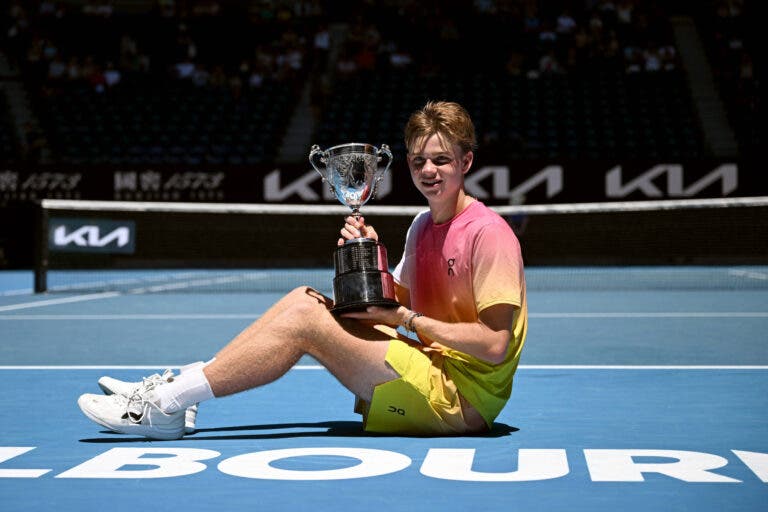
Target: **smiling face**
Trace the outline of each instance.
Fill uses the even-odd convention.
[[[446,221],[465,208],[473,199],[464,193],[464,176],[470,169],[474,155],[473,151],[476,146],[474,126],[468,112],[456,102],[430,101],[421,109],[411,114],[404,131],[404,139],[408,152],[408,163],[412,179],[417,188],[428,201],[433,221],[439,223]]]
[[[457,144],[451,144],[439,134],[434,134],[418,141],[409,151],[408,162],[413,182],[417,188],[428,201],[433,212],[444,211],[450,217],[459,209],[464,198],[464,176],[471,166],[473,155],[471,151],[464,153]]]

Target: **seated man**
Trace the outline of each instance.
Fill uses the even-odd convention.
[[[109,395],[85,394],[77,402],[87,417],[112,430],[159,439],[177,439],[185,434],[185,414],[191,419],[198,403],[264,385],[281,377],[305,355],[314,357],[354,394],[367,431],[406,434],[461,434],[487,431],[508,400],[527,330],[527,306],[524,274],[519,242],[504,219],[464,191],[464,178],[472,165],[476,141],[474,127],[466,110],[454,102],[430,102],[411,116],[404,131],[412,182],[426,199],[430,209],[417,216],[407,231],[404,255],[393,273],[399,307],[368,307],[365,311],[331,314],[333,300],[306,286],[290,292],[216,354],[210,362],[190,365],[178,375],[167,373],[134,384],[104,378],[99,382]],[[376,230],[363,219],[349,216],[338,243],[361,236],[378,240]],[[394,329],[401,325],[419,339],[402,336]]]

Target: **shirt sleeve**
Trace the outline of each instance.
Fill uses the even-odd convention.
[[[523,299],[522,295],[524,283],[523,264],[519,242],[511,229],[506,223],[493,223],[483,227],[478,233],[473,252],[473,289],[478,312],[496,304],[511,304],[520,308]]]
[[[411,285],[416,257],[416,234],[419,230],[418,227],[422,221],[423,216],[429,212],[422,212],[415,217],[408,229],[406,235],[404,251],[400,260],[396,266],[392,274],[396,283],[406,289],[411,289]]]

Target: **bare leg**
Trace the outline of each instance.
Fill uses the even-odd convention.
[[[242,345],[246,345],[252,341],[250,337],[246,335],[246,332],[253,331],[257,332],[269,324],[279,315],[291,307],[296,300],[294,294],[287,294],[274,304],[260,317],[256,320],[245,330],[237,336],[221,349],[216,355],[217,358],[226,356],[229,352],[238,350]],[[319,303],[324,303],[328,299],[318,292],[310,288],[306,288],[307,292],[310,296],[316,297]]]
[[[329,312],[330,300],[310,288],[298,288],[287,295],[219,352],[213,362],[203,369],[215,396],[220,397],[264,385],[281,377],[305,354],[315,357],[348,389],[365,400],[370,400],[375,386],[399,376],[385,361],[390,338],[372,327],[354,320],[338,319]]]

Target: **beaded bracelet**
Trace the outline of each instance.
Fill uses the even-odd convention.
[[[423,314],[416,312],[412,312],[409,316],[403,324],[403,325],[408,332],[411,332],[416,333],[416,329],[413,325],[414,320],[419,317],[423,316]]]

